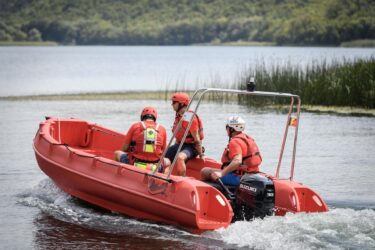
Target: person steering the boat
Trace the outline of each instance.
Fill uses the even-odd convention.
[[[204,160],[204,154],[202,145],[202,141],[204,137],[203,130],[202,122],[200,118],[192,111],[186,109],[190,101],[190,97],[187,93],[177,92],[171,98],[173,110],[176,112],[175,120],[173,125],[172,132],[174,133],[177,129],[178,124],[181,119],[183,119],[179,128],[176,134],[176,143],[167,149],[166,158],[173,162],[174,158],[177,157],[176,164],[177,175],[185,176],[186,172],[186,162],[190,159],[197,157],[199,155],[200,158]],[[187,135],[186,140],[182,142],[183,137],[186,130],[191,119],[193,119]],[[183,143],[181,150],[176,156],[177,152],[180,143]],[[165,170],[166,174],[169,170],[168,168]]]
[[[262,162],[262,158],[255,140],[243,132],[245,128],[245,122],[240,116],[232,116],[227,120],[226,127],[226,131],[229,138],[229,142],[222,155],[222,166],[221,170],[213,168],[206,167],[201,170],[201,180],[211,180],[215,181],[220,178],[225,185],[237,186],[239,183],[242,175],[246,173],[255,173],[259,172],[259,166]]]
[[[159,160],[166,146],[166,129],[161,125],[156,122],[157,116],[157,112],[155,108],[150,106],[143,109],[140,117],[141,121],[133,124],[129,129],[126,135],[122,150],[115,151],[115,160],[124,163],[134,165],[143,169],[150,169],[154,171]],[[168,167],[168,160],[162,160],[161,168],[157,170],[161,172],[163,167]]]

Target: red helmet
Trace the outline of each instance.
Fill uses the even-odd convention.
[[[149,115],[153,116],[156,121],[157,117],[157,112],[155,108],[150,106],[146,107],[142,110],[141,117],[141,121],[142,119],[145,115]]]
[[[188,94],[183,92],[178,92],[174,94],[171,99],[173,102],[177,102],[187,106],[189,104],[190,100],[190,98]]]

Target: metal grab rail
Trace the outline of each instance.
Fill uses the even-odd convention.
[[[244,95],[260,96],[271,97],[287,97],[291,98],[291,103],[289,109],[286,126],[283,139],[277,168],[276,173],[276,177],[279,178],[279,172],[283,156],[286,140],[289,129],[289,124],[294,104],[294,98],[298,99],[297,106],[296,116],[297,122],[294,136],[293,151],[291,169],[289,179],[293,180],[296,151],[299,121],[300,115],[300,111],[301,101],[299,96],[294,94],[286,93],[274,92],[254,91],[250,92],[250,91],[227,89],[213,88],[202,88],[195,91],[186,109],[188,111],[197,97],[197,103],[192,114],[196,114],[201,102],[204,95],[210,92],[228,93]],[[193,119],[190,119],[189,123],[182,139],[179,146],[174,159],[170,167],[166,180],[170,181],[170,176],[176,163],[177,157],[187,136],[189,130],[191,126]],[[170,147],[182,123],[183,119],[180,120],[171,138],[158,163],[158,169],[161,164],[161,160],[163,160],[169,147]]]

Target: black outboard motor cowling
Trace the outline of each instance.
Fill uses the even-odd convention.
[[[263,218],[268,215],[272,215],[274,210],[275,202],[275,191],[273,182],[268,178],[262,175],[258,174],[244,174],[241,179],[238,188],[237,186],[236,196],[236,200],[233,205],[234,213],[235,213],[234,220],[250,220],[257,217]]]

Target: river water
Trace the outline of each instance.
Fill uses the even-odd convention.
[[[132,122],[137,120],[142,106],[151,104],[159,108],[159,122],[169,128],[174,116],[169,102],[159,101],[147,101],[137,102],[125,101],[1,101],[2,118],[0,124],[1,137],[0,148],[1,217],[0,244],[3,249],[11,249],[92,248],[171,248],[211,248],[216,249],[241,247],[259,249],[305,249],[309,248],[346,249],[370,249],[375,247],[375,194],[374,190],[375,164],[374,152],[375,146],[375,119],[366,117],[353,117],[305,113],[301,117],[295,175],[295,179],[316,190],[327,202],[331,209],[328,213],[316,214],[291,214],[284,217],[272,217],[251,222],[236,222],[226,229],[222,229],[196,236],[170,226],[161,225],[137,220],[95,209],[69,196],[58,189],[38,168],[31,145],[33,137],[43,116],[77,117],[125,132]],[[281,144],[285,114],[259,110],[252,110],[233,104],[204,103],[200,110],[206,132],[205,145],[209,156],[218,159],[227,141],[224,126],[225,118],[230,114],[240,114],[247,122],[247,132],[257,140],[264,159],[262,171],[274,173]],[[288,160],[282,169],[288,170]],[[282,171],[286,177],[288,171]],[[292,144],[288,141],[287,146]]]
[[[307,113],[301,115],[296,164],[294,179],[317,191],[329,205],[330,212],[317,214],[289,214],[284,217],[270,217],[249,222],[237,222],[226,228],[198,235],[194,235],[171,226],[138,220],[100,210],[69,196],[57,188],[53,183],[38,167],[32,148],[32,140],[44,116],[74,117],[94,122],[113,129],[125,132],[133,122],[139,120],[139,114],[143,106],[152,105],[158,108],[160,122],[169,130],[174,118],[169,101],[138,101],[125,100],[121,101],[0,101],[0,200],[0,249],[123,249],[150,249],[154,248],[181,249],[375,249],[375,155],[375,119],[370,117],[357,117]],[[246,131],[256,139],[263,156],[262,171],[274,174],[281,144],[286,115],[275,111],[248,108],[235,104],[203,103],[199,111],[204,124],[206,137],[204,144],[210,157],[218,159],[227,142],[224,126],[225,119],[230,115],[239,114],[247,121]],[[66,61],[56,69],[56,80],[59,84],[54,83],[51,71],[41,83],[35,80],[41,73],[30,61],[29,68],[29,73],[16,75],[17,70],[7,65],[8,72],[0,68],[1,95],[17,95],[52,92],[56,93],[77,92],[72,83],[64,84],[74,76],[66,76]],[[0,48],[2,61],[6,53],[12,58],[14,51],[43,51],[54,48]],[[92,87],[78,84],[77,89],[84,91],[102,91],[94,83]],[[56,50],[75,51],[80,55],[85,54],[75,47],[56,48]],[[284,160],[282,175],[287,177],[290,161]],[[83,51],[105,51],[111,48],[87,47]],[[114,77],[110,74],[103,72],[95,76],[102,80]],[[15,65],[24,65],[21,53]],[[371,50],[357,56],[366,57],[375,51]],[[127,90],[133,89],[125,83],[120,89]],[[120,88],[108,83],[108,89]],[[43,92],[43,86],[51,86],[47,92]],[[80,79],[90,78],[94,76],[81,75]],[[112,50],[130,49],[119,47]],[[354,58],[355,53],[346,51]],[[287,151],[286,159],[292,155]],[[334,49],[336,55],[341,49]],[[155,50],[168,49],[156,47]],[[286,146],[291,146],[289,139]],[[59,65],[52,60],[51,64]],[[33,76],[33,68],[37,73]],[[115,53],[110,56],[116,58]]]
[[[190,47],[178,46],[151,47],[137,46],[128,46],[106,47],[88,46],[86,47],[0,47],[0,96],[87,92],[99,91],[157,90],[172,89],[176,86],[191,89],[208,85],[221,86],[231,86],[248,68],[263,65],[268,68],[278,65],[304,66],[311,63],[324,61],[328,63],[333,61],[352,60],[359,58],[375,57],[375,48],[319,48],[297,47],[226,47],[194,46]]]

